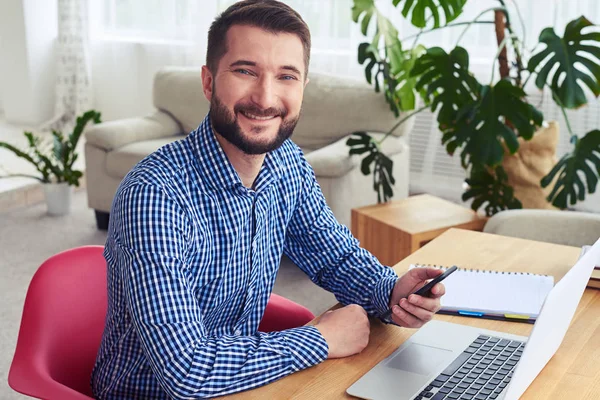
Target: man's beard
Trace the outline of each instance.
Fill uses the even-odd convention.
[[[286,121],[286,117],[289,112],[284,108],[270,108],[263,110],[251,104],[236,104],[234,107],[234,114],[232,115],[225,105],[221,102],[213,89],[213,95],[210,108],[210,116],[212,125],[215,131],[222,136],[229,142],[248,155],[253,155],[264,154],[275,150],[281,146],[285,140],[291,136],[298,121],[299,117],[294,118]],[[244,135],[238,122],[237,115],[242,112],[261,117],[273,116],[280,117],[282,121],[279,128],[276,136],[272,140],[259,142],[251,140]],[[255,133],[259,133],[266,128],[258,126],[251,128]]]

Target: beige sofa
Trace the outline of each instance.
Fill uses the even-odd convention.
[[[312,73],[305,91],[301,118],[292,137],[293,141],[302,148],[308,161],[314,169],[318,181],[333,213],[340,222],[349,226],[352,208],[375,203],[378,199],[372,188],[372,176],[364,176],[360,170],[360,156],[348,156],[347,138],[353,131],[366,131],[374,133],[374,137],[380,137],[397,122],[381,94],[376,92],[365,82]],[[198,126],[209,110],[209,103],[203,95],[199,68],[169,68],[161,69],[156,75],[153,88],[153,103],[157,110],[149,116],[124,119],[95,125],[86,131],[85,156],[88,202],[89,207],[95,210],[98,228],[106,230],[113,197],[122,179],[135,164],[162,146],[183,137]],[[394,161],[395,193],[394,198],[399,199],[408,196],[409,149],[404,135],[413,126],[410,120],[400,126],[383,144],[382,149]]]

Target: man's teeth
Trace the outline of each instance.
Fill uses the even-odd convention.
[[[275,116],[270,116],[262,117],[247,113],[244,112],[243,114],[248,117],[253,119],[262,120],[267,120],[275,118]]]

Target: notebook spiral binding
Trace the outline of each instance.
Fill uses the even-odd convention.
[[[526,272],[516,272],[496,271],[480,269],[474,269],[464,268],[458,267],[457,271],[469,272],[480,273],[492,274],[501,275],[521,275],[540,276],[544,276],[548,277],[549,275],[542,274],[538,274]],[[414,264],[416,268],[422,268],[427,267],[440,269],[444,271],[450,268],[444,266],[432,264]]]

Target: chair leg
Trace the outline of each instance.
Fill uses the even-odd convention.
[[[96,218],[97,228],[100,230],[108,230],[110,214],[106,212],[95,210],[94,209]]]

